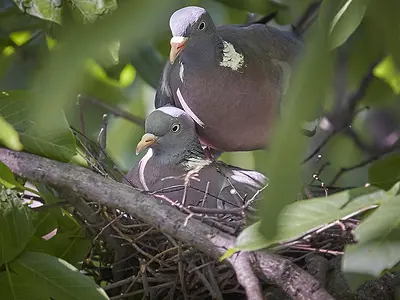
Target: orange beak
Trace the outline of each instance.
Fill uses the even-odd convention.
[[[170,58],[170,62],[172,65],[176,58],[183,49],[185,46],[186,41],[187,43],[188,38],[186,37],[176,36],[178,37],[172,37],[170,41],[171,48],[170,53],[169,60]]]
[[[142,150],[146,149],[156,142],[158,138],[158,137],[152,134],[148,133],[147,133],[142,136],[141,141],[137,144],[136,151],[136,155],[138,155]]]

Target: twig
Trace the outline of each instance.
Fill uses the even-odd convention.
[[[89,102],[90,103],[104,108],[109,111],[114,115],[126,119],[143,128],[144,128],[144,119],[131,114],[125,111],[92,97],[83,95],[78,95],[78,99],[81,101]]]
[[[255,14],[254,13],[250,13],[248,14],[248,18],[247,25],[260,24],[266,24],[268,23],[276,17],[277,13],[278,12],[273,12],[259,19],[254,21]]]
[[[321,142],[319,146],[317,146],[315,150],[310,153],[302,162],[302,164],[304,164],[308,162],[311,159],[318,153],[320,152],[323,147],[327,144],[334,135],[337,132],[330,132],[327,137],[326,136],[322,142]]]
[[[228,208],[224,209],[214,208],[206,208],[194,206],[188,206],[188,209],[194,213],[207,214],[234,214],[239,215],[243,214],[244,209],[242,208]]]
[[[206,264],[205,273],[206,271],[209,279],[209,281],[216,295],[215,298],[218,299],[224,299],[222,295],[221,290],[217,281],[214,275],[210,264],[208,264],[207,266]],[[204,263],[204,259],[202,259],[203,265]]]
[[[298,37],[302,37],[309,27],[311,26],[315,19],[317,15],[318,9],[320,5],[321,1],[319,2],[310,4],[306,11],[297,22],[295,25],[292,25],[292,32]]]
[[[184,298],[186,300],[189,298],[187,291],[187,290],[184,273],[182,254],[182,244],[183,243],[179,242],[179,250],[178,254],[179,256],[178,271],[179,277]]]
[[[335,176],[329,184],[330,185],[334,185],[344,173],[360,168],[369,164],[377,160],[390,151],[386,151],[383,153],[379,153],[357,164],[350,167],[345,168],[341,168],[340,170]]]
[[[201,272],[198,270],[194,270],[195,273],[200,280],[209,291],[212,296],[212,300],[213,299],[223,300],[222,294],[220,292],[218,288],[218,292],[216,291],[207,279],[205,275]]]
[[[316,253],[322,253],[334,255],[342,255],[345,253],[342,251],[335,251],[327,249],[314,248],[312,247],[299,245],[295,245],[290,248],[296,249],[310,251],[312,251]]]

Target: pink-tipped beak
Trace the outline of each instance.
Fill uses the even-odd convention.
[[[136,154],[137,156],[140,152],[149,147],[157,141],[158,137],[152,134],[147,133],[142,136],[141,140],[137,145],[136,150]]]
[[[176,58],[183,49],[185,46],[185,44],[189,38],[177,36],[179,37],[175,37],[171,38],[170,43],[171,47],[169,59],[170,59],[170,62],[172,65]]]

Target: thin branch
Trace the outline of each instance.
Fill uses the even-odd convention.
[[[340,170],[335,176],[329,184],[330,185],[334,185],[340,178],[342,176],[347,172],[352,171],[359,168],[363,167],[379,159],[385,154],[389,152],[390,151],[386,152],[385,150],[385,153],[379,153],[357,164],[350,167],[345,168],[341,168]]]
[[[309,6],[305,12],[296,23],[296,24],[292,25],[292,32],[298,37],[303,37],[306,31],[310,28],[312,24],[315,20],[318,12],[321,1],[319,2],[313,3],[309,5]]]
[[[315,156],[315,155],[319,153],[324,146],[328,143],[333,136],[334,136],[335,132],[330,132],[328,136],[324,138],[324,139],[320,144],[320,145],[316,147],[312,153],[307,156],[302,162],[302,164],[304,164],[306,163]]]
[[[103,177],[87,169],[75,165],[62,163],[28,153],[18,152],[0,148],[0,160],[5,164],[16,174],[32,181],[45,183],[57,189],[67,190],[72,194],[100,204],[120,209],[129,214],[136,219],[153,226],[173,237],[195,248],[212,258],[217,260],[224,254],[226,250],[235,246],[235,241],[234,237],[193,218],[188,221],[187,225],[183,226],[187,215],[168,205],[162,204],[154,198],[139,192],[131,187]],[[315,288],[318,281],[309,274],[283,257],[264,252],[240,252],[225,260],[235,269],[239,281],[249,295],[254,295],[254,299],[262,299],[259,283],[254,274],[253,267],[259,272],[286,292],[295,300],[333,299],[323,287]]]
[[[354,117],[356,116],[359,111],[356,110],[358,103],[365,97],[368,88],[374,78],[373,70],[376,66],[382,59],[377,59],[370,67],[368,71],[361,81],[360,85],[357,91],[356,91],[349,96],[349,98],[344,101],[338,101],[339,105],[331,112],[324,117],[320,123],[320,128],[326,131],[329,131],[329,133],[315,150],[303,160],[302,164],[306,163],[318,153],[320,152],[323,147],[327,144],[334,135],[342,131],[347,134],[354,138],[351,131],[347,130],[353,121]],[[359,142],[359,146],[362,143],[358,140],[354,142]]]
[[[114,115],[117,116],[124,118],[143,128],[144,126],[144,119],[127,112],[104,102],[89,96],[82,95],[78,95],[79,102],[80,101],[82,101],[90,103],[104,108]]]
[[[266,24],[270,22],[272,20],[277,16],[277,12],[275,11],[257,20],[253,20],[255,19],[255,14],[253,13],[249,13],[248,16],[247,25],[260,24]]]

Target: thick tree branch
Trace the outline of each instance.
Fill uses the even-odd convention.
[[[45,183],[57,189],[67,189],[77,196],[95,202],[112,207],[117,207],[130,214],[135,218],[153,226],[179,240],[194,247],[214,259],[218,259],[224,254],[225,250],[234,246],[235,238],[193,218],[187,221],[187,216],[170,205],[163,203],[152,197],[144,194],[131,187],[103,177],[87,169],[78,166],[58,162],[34,155],[0,148],[0,160],[4,163],[16,174],[32,181]],[[294,299],[315,300],[334,299],[318,283],[310,274],[293,264],[288,260],[282,257],[264,252],[240,252],[227,259],[237,273],[238,279],[245,289],[249,299],[262,299],[259,284],[255,279],[254,269],[261,278],[267,278],[289,294]]]

